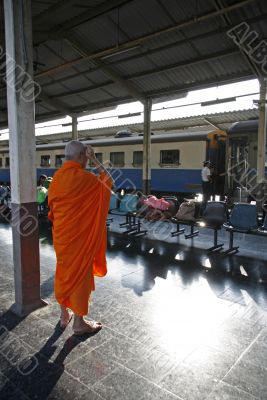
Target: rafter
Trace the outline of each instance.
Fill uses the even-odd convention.
[[[58,110],[65,115],[69,115],[72,116],[72,111],[69,107],[59,100],[55,99],[48,95],[42,90],[38,97],[41,100],[48,105],[49,105]]]
[[[48,40],[63,37],[67,34],[67,32],[76,27],[80,25],[101,15],[111,11],[115,8],[120,7],[134,0],[109,0],[104,3],[100,5],[82,13],[67,21],[65,21],[63,25],[58,25],[53,29],[44,33],[34,37],[34,44],[40,44]]]
[[[93,64],[99,68],[104,74],[110,78],[125,90],[133,97],[142,102],[144,101],[144,95],[135,88],[133,84],[127,82],[116,73],[110,68],[104,65],[101,61],[97,60],[93,60],[93,61],[90,61],[90,65],[93,62]],[[88,51],[81,41],[77,39],[74,35],[69,35],[66,39],[73,49],[86,59],[88,55]]]
[[[190,60],[182,61],[184,62],[170,64],[163,67],[161,67],[149,70],[142,73],[138,73],[130,75],[124,77],[125,79],[130,80],[142,78],[153,75],[170,71],[177,68],[193,66],[201,63],[215,60],[219,58],[222,58],[231,56],[237,54],[239,54],[239,52],[236,48],[232,48],[230,49],[209,55],[204,56],[195,58]]]
[[[181,93],[188,92],[188,90],[194,90],[205,89],[214,86],[235,83],[239,81],[243,81],[255,78],[254,74],[246,72],[248,73],[246,75],[242,73],[236,73],[229,75],[225,77],[218,78],[218,77],[207,80],[203,82],[198,82],[194,84],[190,83],[189,84],[172,86],[171,88],[165,88],[161,90],[149,91],[146,95],[154,98],[156,97],[160,97],[168,95]]]
[[[120,64],[141,58],[145,56],[156,54],[164,50],[164,51],[175,48],[186,43],[194,42],[200,40],[207,39],[205,38],[210,38],[214,35],[226,33],[229,29],[229,27],[227,27],[206,32],[202,34],[198,34],[185,39],[179,40],[174,43],[170,43],[169,45],[160,46],[156,48],[146,51],[142,49],[142,53],[131,56],[127,56],[119,61]],[[246,22],[250,24],[267,19],[267,13],[266,13],[259,16],[247,19],[246,18]],[[82,75],[83,73],[79,72],[62,78],[57,79],[57,83],[62,83],[64,82]],[[54,73],[57,71],[52,68],[51,69],[39,72],[35,74],[35,78],[40,78],[43,76],[49,75]],[[117,60],[112,61],[107,61],[109,62],[104,64],[110,66],[117,64]],[[94,72],[99,68],[97,67],[90,69],[90,72]],[[43,87],[49,86],[54,83],[50,82],[43,85]],[[83,60],[83,58],[79,58],[79,60]],[[65,65],[61,63],[62,67]],[[0,92],[2,90],[0,87]]]
[[[156,68],[145,72],[132,75],[125,76],[122,78],[125,85],[129,85],[131,80],[137,79],[162,73],[175,69],[180,68],[185,68],[190,66],[197,65],[204,62],[215,60],[226,57],[236,54],[239,54],[238,50],[235,48],[229,51],[225,51],[216,53],[210,56],[195,58],[191,60],[184,61],[180,63],[175,63],[167,66],[163,68]],[[112,84],[112,81],[107,81],[101,84],[90,86],[75,90],[61,93],[58,95],[52,96],[56,98],[64,97],[72,95],[78,95],[86,92],[88,93],[92,90],[105,88],[107,86]]]
[[[73,5],[76,1],[77,0],[61,0],[42,12],[36,16],[34,17],[33,22],[34,26],[37,26],[44,22],[45,20],[53,14],[57,12],[62,12],[67,8]]]
[[[153,39],[162,35],[166,33],[174,32],[177,30],[190,26],[199,22],[203,22],[209,19],[217,17],[225,14],[247,5],[258,0],[243,0],[219,10],[212,11],[208,13],[197,16],[188,20],[183,21],[171,26],[138,38],[118,45],[113,46],[110,48],[99,51],[94,53],[88,54],[86,58],[91,60],[109,55],[110,54],[127,49],[143,43],[148,40]],[[70,68],[74,65],[84,60],[84,57],[81,57],[59,66],[53,68],[53,71],[58,71],[64,69]],[[65,29],[64,33],[61,37],[67,36],[67,30]],[[48,74],[52,73],[52,69],[50,69]]]
[[[242,55],[248,65],[254,74],[258,77],[261,75],[260,70],[255,62],[243,51],[241,47],[238,47],[239,51]],[[229,28],[233,26],[233,23],[230,16],[227,13],[221,16],[223,20]],[[213,0],[216,7],[219,10],[223,9],[225,6],[223,2],[223,0]],[[237,37],[238,39],[238,35],[236,35]]]

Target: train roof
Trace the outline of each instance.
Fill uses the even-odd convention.
[[[256,120],[254,120],[242,121],[234,123],[227,131],[227,132],[229,135],[239,133],[254,133],[258,131],[258,127],[259,123],[258,119]]]
[[[213,133],[222,132],[222,131],[211,130],[209,131],[204,131],[190,132],[167,134],[158,134],[151,136],[151,143],[161,143],[193,141],[205,141],[209,133]],[[116,145],[116,146],[132,144],[143,144],[143,136],[135,136],[119,138],[111,138],[99,139],[83,141],[82,143],[101,147],[112,146]],[[63,149],[66,145],[67,142],[58,142],[60,143],[43,144],[37,145],[36,148],[38,150],[50,150]],[[7,147],[0,149],[0,153],[5,153],[9,151]]]

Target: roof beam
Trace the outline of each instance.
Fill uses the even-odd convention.
[[[216,129],[220,129],[220,128],[219,126],[214,124],[211,119],[207,117],[203,117],[202,119],[208,124],[215,128]]]
[[[215,59],[231,56],[235,54],[239,54],[239,52],[236,48],[237,47],[209,55],[196,58],[178,63],[171,64],[164,67],[161,67],[140,73],[138,73],[124,77],[125,78],[130,80],[138,78],[142,78],[148,76],[154,75],[160,73],[166,72],[177,68],[186,67],[199,64],[204,62],[211,61]]]
[[[79,76],[81,76],[87,81],[89,85],[93,86],[93,83],[91,79],[87,77],[85,72],[81,72],[76,68],[78,67],[73,67],[73,68],[76,72],[79,71]],[[59,56],[56,51],[52,48],[45,44],[45,45],[42,46],[47,49],[50,52],[57,57]],[[56,78],[52,77],[49,78],[53,81],[54,85],[55,83],[58,84],[58,80]],[[82,92],[79,96],[83,101],[88,101],[82,96]],[[63,84],[63,88],[65,86],[66,89],[70,89]],[[61,55],[61,57],[65,62],[65,60]],[[59,97],[58,95],[57,98]],[[35,78],[36,80],[36,77]]]
[[[48,105],[51,106],[62,113],[66,115],[72,116],[73,113],[69,107],[59,100],[57,100],[48,95],[42,90],[40,94],[39,93],[38,98]]]
[[[52,14],[56,12],[61,12],[68,7],[72,6],[78,0],[61,0],[39,14],[33,18],[33,22],[34,26],[38,26]]]
[[[79,95],[84,93],[88,93],[90,91],[98,89],[102,89],[107,86],[113,84],[113,80],[109,80],[101,84],[93,85],[86,87],[82,89],[73,90],[68,92],[64,92],[54,96],[52,96],[57,98],[64,97],[74,95]]]
[[[237,46],[239,47],[238,48],[243,57],[250,68],[255,75],[259,78],[260,74],[260,70],[255,62],[243,51],[242,47]],[[227,15],[227,13],[223,15],[222,14],[222,18],[228,27],[228,28],[233,27],[233,24],[230,16]],[[219,10],[223,9],[225,6],[223,2],[223,0],[213,0],[216,7]],[[239,37],[236,33],[236,38],[239,39]]]
[[[67,32],[76,27],[80,25],[101,15],[111,11],[115,8],[120,7],[128,3],[133,0],[109,0],[104,3],[100,5],[80,14],[77,16],[65,22],[61,25],[57,25],[54,29],[45,32],[34,37],[34,44],[38,45],[48,40],[63,37],[67,34]]]
[[[110,48],[96,52],[96,53],[87,54],[86,59],[91,60],[115,53],[135,46],[143,43],[148,40],[158,37],[163,34],[173,32],[180,29],[185,28],[194,24],[205,21],[211,18],[215,18],[228,12],[228,13],[237,9],[245,6],[258,0],[243,0],[219,10],[212,11],[208,13],[183,21],[171,26],[138,38],[121,44],[122,45],[116,45]],[[49,74],[64,69],[70,68],[74,65],[83,61],[86,57],[81,57],[63,64],[62,64],[46,72]],[[65,31],[65,37],[68,33]],[[45,75],[45,71],[43,71],[43,75]]]
[[[190,40],[188,40],[187,36],[182,28],[180,31],[180,33],[186,42],[193,50],[196,54],[196,56],[200,57],[202,55],[200,50],[198,46],[194,44],[194,42]],[[174,18],[167,8],[166,5],[163,4],[162,0],[157,0],[158,2],[158,3],[163,11],[174,24],[176,22]],[[214,69],[211,65],[207,65],[207,68],[213,76],[214,73]],[[172,83],[174,81],[170,79]]]
[[[135,55],[126,57],[119,61],[120,64],[126,62],[140,58],[146,56],[159,53],[163,50],[171,49],[183,44],[208,38],[211,38],[213,35],[226,33],[229,29],[228,26],[227,28],[223,28],[211,31],[205,32],[205,33],[189,37],[168,45],[158,47],[150,50],[144,51],[140,54]],[[57,79],[57,83],[62,83],[69,80],[78,77],[84,74],[80,72],[78,73],[72,74],[66,77],[61,78]],[[263,20],[267,19],[267,13],[246,20],[247,23],[254,23]],[[40,78],[57,71],[53,68],[48,70],[42,71],[36,74],[35,75],[35,79]],[[116,60],[112,61],[107,61],[109,62],[104,64],[110,65],[117,64]],[[90,73],[96,71],[99,67],[94,67],[96,68],[90,69]],[[52,82],[43,85],[43,87],[49,86],[54,83]],[[61,63],[62,67],[65,65]],[[2,89],[0,87],[0,94]]]
[[[255,77],[251,74],[247,73],[246,75],[238,73],[240,74],[232,74],[227,77],[223,77],[222,79],[214,78],[204,82],[199,82],[195,84],[177,85],[170,88],[161,90],[147,92],[146,96],[155,98],[171,94],[181,93],[188,92],[188,89],[195,90],[211,87],[218,84],[224,85],[225,84],[234,83],[238,81],[242,81],[252,79]],[[77,116],[82,116],[84,112],[93,110],[97,110],[100,108],[106,107],[114,105],[126,103],[132,101],[132,99],[129,95],[119,99],[114,99],[108,100],[104,102],[94,103],[91,107],[88,103],[86,107],[79,107],[72,109],[72,112],[77,114],[79,113],[81,114]]]
[[[185,68],[189,66],[196,65],[208,61],[233,55],[234,54],[239,54],[239,51],[235,48],[229,51],[225,51],[216,53],[208,57],[203,57],[197,58],[179,63],[174,64],[167,66],[164,68],[159,68],[148,71],[141,74],[137,74],[125,77],[122,77],[124,84],[130,85],[129,80],[140,78],[168,71],[174,69],[181,68],[181,67]],[[87,87],[80,89],[59,94],[51,97],[54,98],[65,97],[67,96],[81,94],[87,92],[87,93],[92,90],[104,88],[108,85],[112,84],[112,81],[108,81],[101,84]]]
[[[173,94],[180,93],[188,92],[189,89],[193,91],[193,90],[197,90],[205,88],[205,89],[213,86],[235,83],[239,81],[243,81],[256,78],[253,74],[249,73],[245,75],[241,73],[236,74],[232,74],[226,77],[218,78],[218,77],[207,80],[203,82],[198,82],[195,84],[177,85],[167,89],[152,91],[146,93],[147,96],[155,98]]]
[[[104,65],[101,61],[97,60],[90,60],[90,64],[92,63],[100,69],[105,75],[111,79],[119,85],[125,90],[133,97],[142,102],[144,102],[144,95],[139,91],[130,83],[127,82],[116,73],[110,68]],[[65,40],[70,44],[73,49],[86,59],[88,57],[89,53],[85,46],[81,43],[82,42],[73,36],[75,35],[69,35]]]

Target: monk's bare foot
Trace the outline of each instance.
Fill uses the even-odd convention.
[[[71,312],[63,306],[61,306],[60,326],[61,329],[65,329],[71,320],[73,316],[73,313]]]
[[[95,321],[91,321],[87,320],[87,321],[82,318],[78,318],[76,317],[73,324],[73,330],[75,335],[82,335],[88,333],[95,333],[101,330],[102,328],[102,324],[99,322]]]

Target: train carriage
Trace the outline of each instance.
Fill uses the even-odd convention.
[[[225,166],[225,146],[226,132],[218,130],[212,131],[202,131],[161,134],[154,134],[151,138],[151,190],[155,193],[193,193],[201,191],[201,170],[203,161],[208,158],[214,165],[215,171],[220,173]],[[143,146],[143,136],[136,134],[129,137],[116,137],[83,141],[93,146],[99,160],[109,168],[115,181],[116,189],[137,190],[142,190]],[[43,173],[51,177],[64,161],[64,148],[66,143],[55,143],[51,144],[37,145],[36,158],[37,178]],[[0,181],[8,183],[10,178],[9,169],[9,158],[8,149],[0,149]]]

